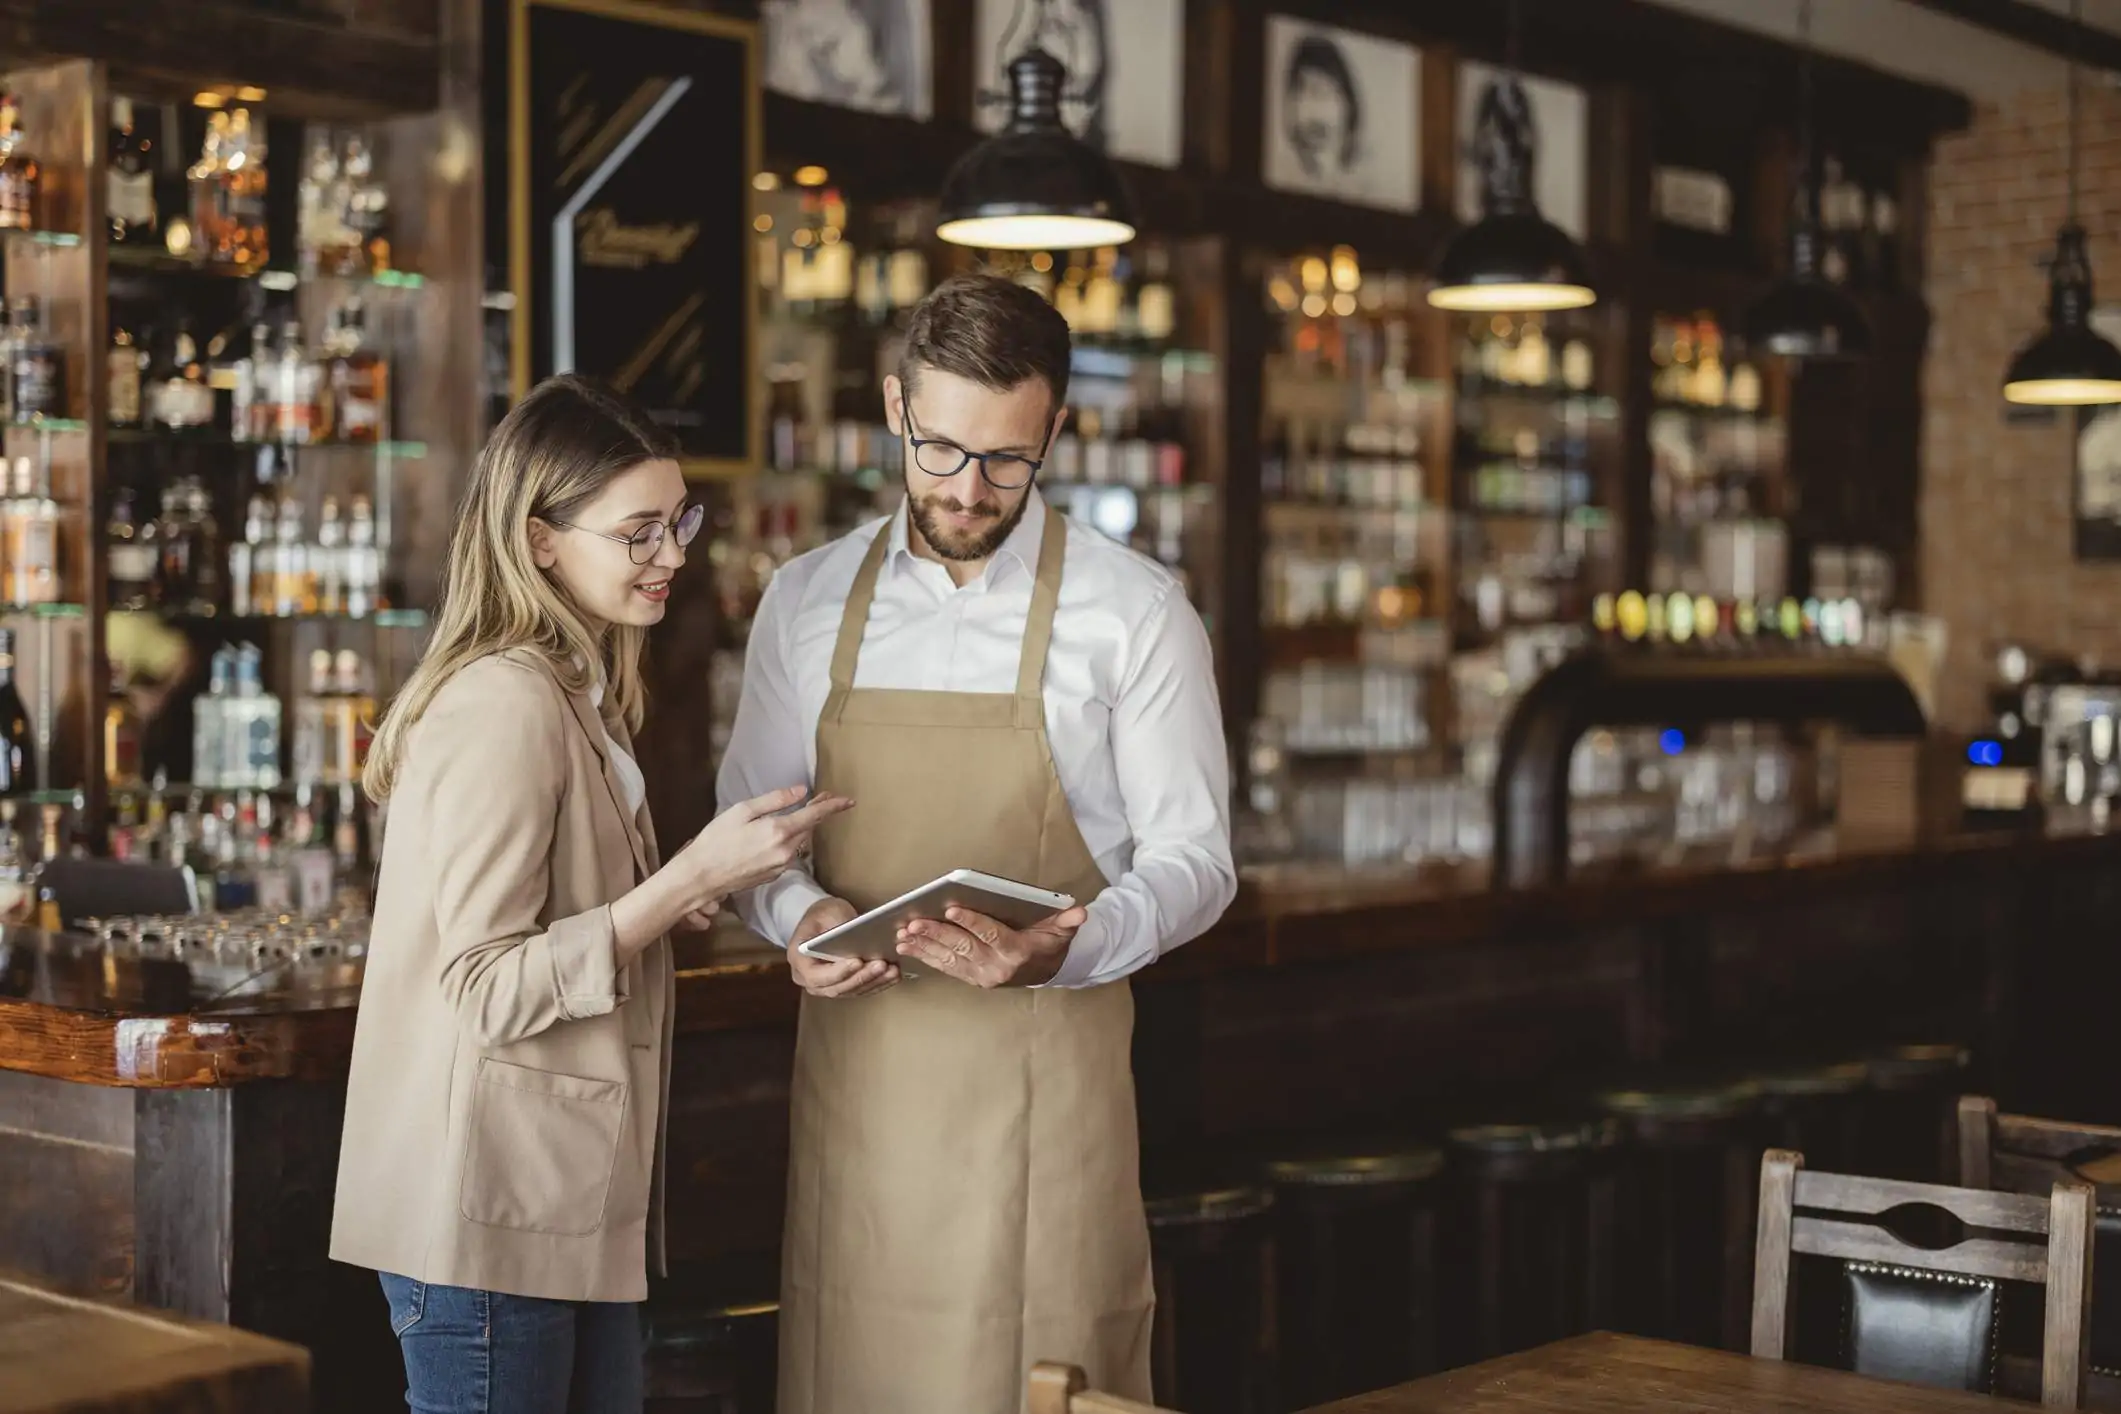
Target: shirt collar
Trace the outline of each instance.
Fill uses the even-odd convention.
[[[992,588],[996,570],[1012,562],[1028,576],[1035,576],[1048,508],[1035,484],[1028,494],[1023,516],[991,560],[982,579],[974,582]],[[903,500],[884,532],[888,536],[885,568],[894,575],[908,569],[921,559],[910,548],[910,505]]]

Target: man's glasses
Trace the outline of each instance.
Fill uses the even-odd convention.
[[[919,435],[908,399],[902,405],[915,464],[923,472],[940,480],[955,476],[970,462],[978,461],[982,478],[988,486],[1001,490],[1019,489],[1029,484],[1043,466],[1043,457],[1035,459],[1008,453],[976,453],[947,440],[925,438]]]
[[[552,524],[628,545],[631,561],[640,566],[652,561],[663,545],[666,534],[672,536],[679,547],[688,547],[696,537],[704,521],[704,507],[696,504],[685,507],[669,524],[659,521],[645,524],[629,536],[591,530],[569,522],[553,519]]]

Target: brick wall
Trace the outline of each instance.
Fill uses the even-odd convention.
[[[1939,704],[1944,724],[1967,728],[1979,726],[1992,646],[2017,640],[2121,663],[2121,564],[2076,563],[2072,554],[2070,517],[2073,440],[2066,419],[2046,427],[2006,426],[1999,387],[2014,351],[2044,323],[2047,284],[2040,262],[2049,250],[2066,201],[2065,99],[2058,91],[2023,95],[2000,107],[1980,107],[1970,130],[1939,144],[1932,170],[1927,253],[1927,291],[1933,322],[1925,367],[1920,524],[1924,607],[1948,623],[1951,646]],[[2089,231],[2101,306],[2121,308],[2121,96],[2088,76],[2082,85],[2080,218]]]

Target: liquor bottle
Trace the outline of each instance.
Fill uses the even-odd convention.
[[[14,94],[0,95],[0,229],[36,229],[38,196],[42,173],[41,165],[31,150],[23,127],[19,100]]]
[[[199,158],[187,171],[192,232],[191,250],[201,259],[221,261],[230,260],[234,245],[229,216],[226,185],[226,160],[230,143],[231,125],[227,112],[216,112],[210,118]]]
[[[316,612],[327,615],[339,615],[346,612],[345,570],[346,557],[344,529],[336,497],[327,495],[322,502],[316,542],[310,549],[311,575],[315,585]]]
[[[278,617],[293,617],[315,612],[316,590],[309,562],[309,547],[304,543],[300,503],[289,495],[279,503],[273,550],[275,577],[271,612]]]
[[[17,806],[13,799],[0,800],[0,924],[20,926],[29,921],[35,904],[30,882],[33,871],[17,826]]]
[[[327,759],[332,762],[336,779],[347,782],[358,782],[367,757],[376,705],[370,691],[366,664],[355,650],[343,649],[336,654],[333,667],[331,707],[328,717],[336,732],[336,740],[327,752]]]
[[[358,443],[373,443],[381,439],[389,393],[389,368],[383,359],[365,343],[365,314],[359,299],[349,301],[341,312],[338,345],[331,367],[333,419],[338,439]]]
[[[228,220],[229,248],[228,259],[241,266],[263,265],[269,257],[266,217],[267,174],[267,149],[264,125],[253,126],[248,108],[237,108],[231,116],[228,151],[223,174]]]
[[[345,594],[345,612],[352,617],[365,617],[382,608],[381,557],[376,542],[376,527],[368,497],[357,494],[352,498],[344,572]]]
[[[339,787],[332,823],[332,848],[337,869],[342,878],[353,879],[361,877],[371,856],[371,841],[369,825],[358,787],[350,782]]]
[[[294,781],[301,790],[317,784],[335,785],[343,777],[335,767],[331,752],[333,729],[331,721],[333,689],[333,655],[329,649],[319,648],[311,653],[307,689],[296,703],[292,764]]]
[[[1141,338],[1153,344],[1169,342],[1176,327],[1175,299],[1169,280],[1169,258],[1167,250],[1161,244],[1151,244],[1144,252],[1142,282],[1135,296],[1136,322]]]
[[[119,244],[146,244],[156,239],[158,225],[152,162],[152,141],[136,130],[134,104],[130,98],[115,96],[111,99],[112,125],[109,141],[107,176],[107,210],[112,242]]]
[[[155,422],[173,431],[195,432],[211,426],[215,411],[213,394],[187,317],[180,321],[169,345],[167,361],[154,385],[151,415]]]
[[[15,681],[14,633],[7,629],[0,629],[0,796],[20,795],[34,790],[36,785],[36,762],[33,730],[28,713]]]
[[[195,699],[192,776],[195,786],[205,789],[217,789],[228,783],[230,774],[226,751],[228,707],[232,702],[236,650],[233,645],[224,644],[214,652],[210,663],[208,692]]]
[[[317,417],[315,372],[304,352],[301,327],[297,321],[283,323],[274,369],[273,404],[276,438],[283,443],[305,444],[313,440]]]
[[[137,511],[137,494],[130,486],[120,486],[114,491],[111,514],[106,526],[110,606],[113,610],[135,612],[148,609],[155,598],[159,557],[159,541],[152,518],[143,522]]]
[[[41,418],[63,418],[66,413],[66,362],[64,349],[44,335],[41,303],[34,295],[22,295],[11,301],[11,328],[9,370],[11,411],[15,422],[26,422]]]
[[[11,498],[0,508],[0,537],[5,540],[4,599],[14,605],[50,604],[58,599],[57,539],[59,508],[42,486],[29,456],[15,459]]]
[[[47,803],[40,808],[40,842],[38,863],[31,877],[31,890],[36,900],[36,927],[48,932],[60,931],[63,925],[54,889],[43,881],[45,868],[65,855],[62,833],[64,821],[64,807],[55,803]]]
[[[275,551],[269,539],[271,514],[270,504],[262,493],[254,493],[247,506],[242,539],[231,546],[229,565],[231,612],[239,616],[265,615],[274,612],[277,569]]]
[[[238,442],[270,442],[275,430],[270,384],[271,352],[269,327],[261,322],[251,326],[249,348],[231,365],[231,438]]]
[[[231,740],[239,754],[239,785],[268,790],[276,789],[282,780],[279,764],[282,724],[281,700],[266,690],[262,681],[262,653],[254,644],[243,644],[237,651],[235,667],[235,695],[231,705],[240,734]]]
[[[141,784],[142,724],[131,702],[123,666],[114,660],[110,666],[110,687],[104,727],[104,760],[107,785],[114,790],[129,790]]]
[[[217,520],[213,513],[211,498],[198,477],[188,476],[182,480],[184,519],[191,538],[192,573],[190,602],[186,611],[199,616],[211,616],[219,611],[223,596],[222,568],[223,560]]]
[[[133,428],[140,424],[142,417],[142,351],[133,332],[122,325],[113,324],[111,345],[107,357],[108,423],[112,428]]]
[[[326,255],[339,246],[332,198],[340,178],[331,130],[319,127],[310,133],[308,152],[297,187],[297,232],[298,268],[304,276],[339,273]]]

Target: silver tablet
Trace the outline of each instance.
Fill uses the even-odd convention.
[[[813,957],[881,959],[897,964],[905,977],[921,976],[930,970],[916,959],[900,956],[896,950],[898,929],[915,920],[944,920],[947,908],[958,906],[990,917],[1012,928],[1026,928],[1074,906],[1074,898],[975,870],[955,870],[800,946],[802,954]]]

